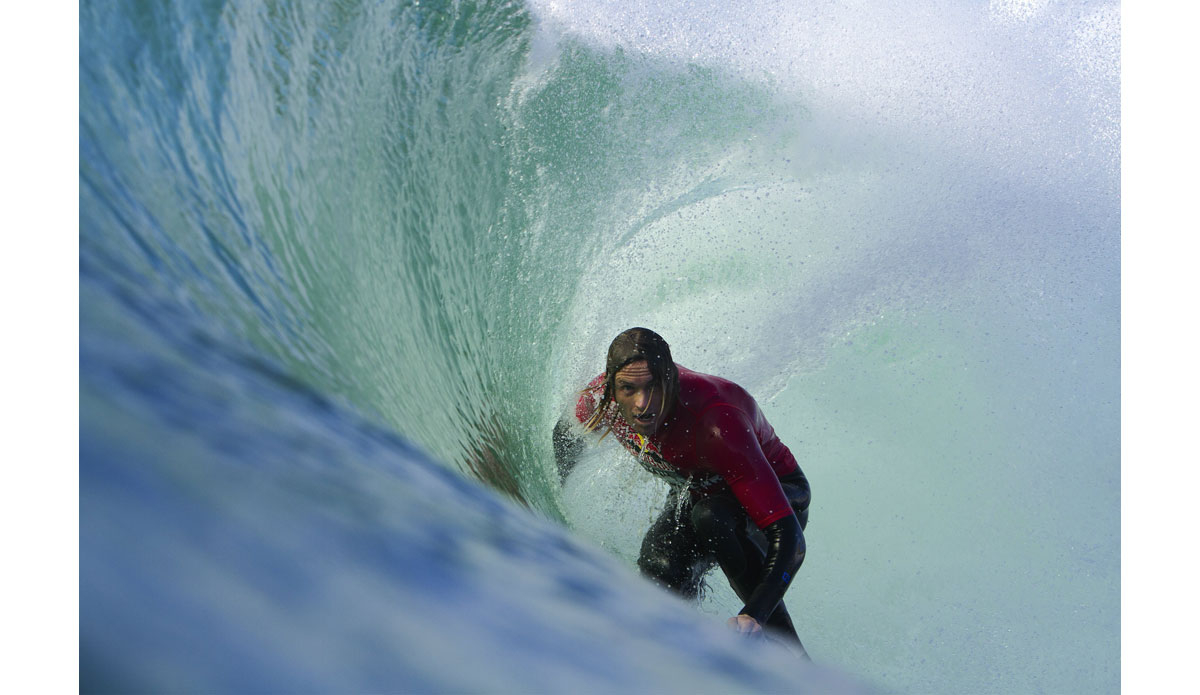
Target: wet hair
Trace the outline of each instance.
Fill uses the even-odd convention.
[[[666,418],[675,403],[679,390],[679,371],[672,358],[669,345],[660,335],[646,328],[637,327],[621,332],[610,344],[607,355],[603,395],[596,409],[584,426],[588,432],[597,429],[615,400],[615,377],[618,371],[631,363],[642,360],[647,362],[654,383],[660,385],[664,389],[663,410],[659,417]]]

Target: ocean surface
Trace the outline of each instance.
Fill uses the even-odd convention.
[[[577,1],[83,1],[79,9],[80,686],[83,692],[727,692],[1104,693],[1120,690],[1120,13],[1117,1]],[[641,536],[667,495],[609,440],[589,447],[576,474],[559,485],[549,435],[618,332],[638,324],[663,334],[681,365],[734,379],[752,392],[814,486],[806,562],[786,598],[813,665],[775,645],[741,642],[722,623],[740,606],[717,574],[697,606],[672,598],[639,577],[634,563]]]

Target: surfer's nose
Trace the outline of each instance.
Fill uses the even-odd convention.
[[[650,405],[653,395],[653,388],[644,389],[637,392],[634,402],[635,411],[639,413],[644,412]]]

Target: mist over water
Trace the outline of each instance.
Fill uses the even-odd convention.
[[[632,575],[639,541],[666,493],[608,441],[587,452],[580,470],[559,490],[548,434],[620,330],[642,324],[664,334],[680,364],[736,380],[754,394],[814,485],[807,560],[786,601],[815,660],[899,692],[1107,692],[1119,689],[1120,21],[1117,3],[751,2],[308,3],[302,2],[80,6],[81,652],[85,686],[239,688],[515,689],[726,688],[834,687],[836,677],[723,643],[719,625],[738,605],[718,575],[699,610],[672,603]],[[451,643],[472,648],[473,676],[447,657]]]
[[[906,692],[1115,690],[1119,681],[1119,25],[1116,7],[992,3],[987,12],[958,3],[925,3],[892,10],[867,3],[763,4],[683,13],[669,4],[612,22],[613,5],[597,2],[592,13],[547,2],[552,20],[599,46],[725,68],[770,94],[774,112],[698,177],[693,197],[639,226],[637,239],[594,266],[575,304],[572,346],[558,366],[566,384],[600,372],[606,341],[627,325],[648,325],[667,336],[680,363],[735,379],[755,392],[780,436],[796,453],[814,488],[808,560],[787,599],[811,653]],[[572,526],[633,563],[643,531],[661,507],[665,490],[627,466],[615,445],[597,454],[566,493]],[[727,616],[741,605],[719,576],[712,576],[704,611]]]

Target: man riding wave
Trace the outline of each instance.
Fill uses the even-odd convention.
[[[764,626],[785,636],[804,652],[782,598],[805,557],[804,535],[811,496],[808,483],[790,450],[780,441],[753,398],[737,384],[676,365],[665,340],[650,329],[632,328],[619,334],[609,346],[605,373],[592,380],[582,392],[574,414],[584,431],[614,435],[645,469],[669,482],[675,500],[684,495],[684,505],[669,503],[644,537],[637,565],[642,573],[687,598],[696,598],[703,575],[718,563],[744,607],[727,622],[740,633],[760,634]],[[564,481],[576,462],[581,443],[565,419],[555,428],[554,445],[560,475]]]

